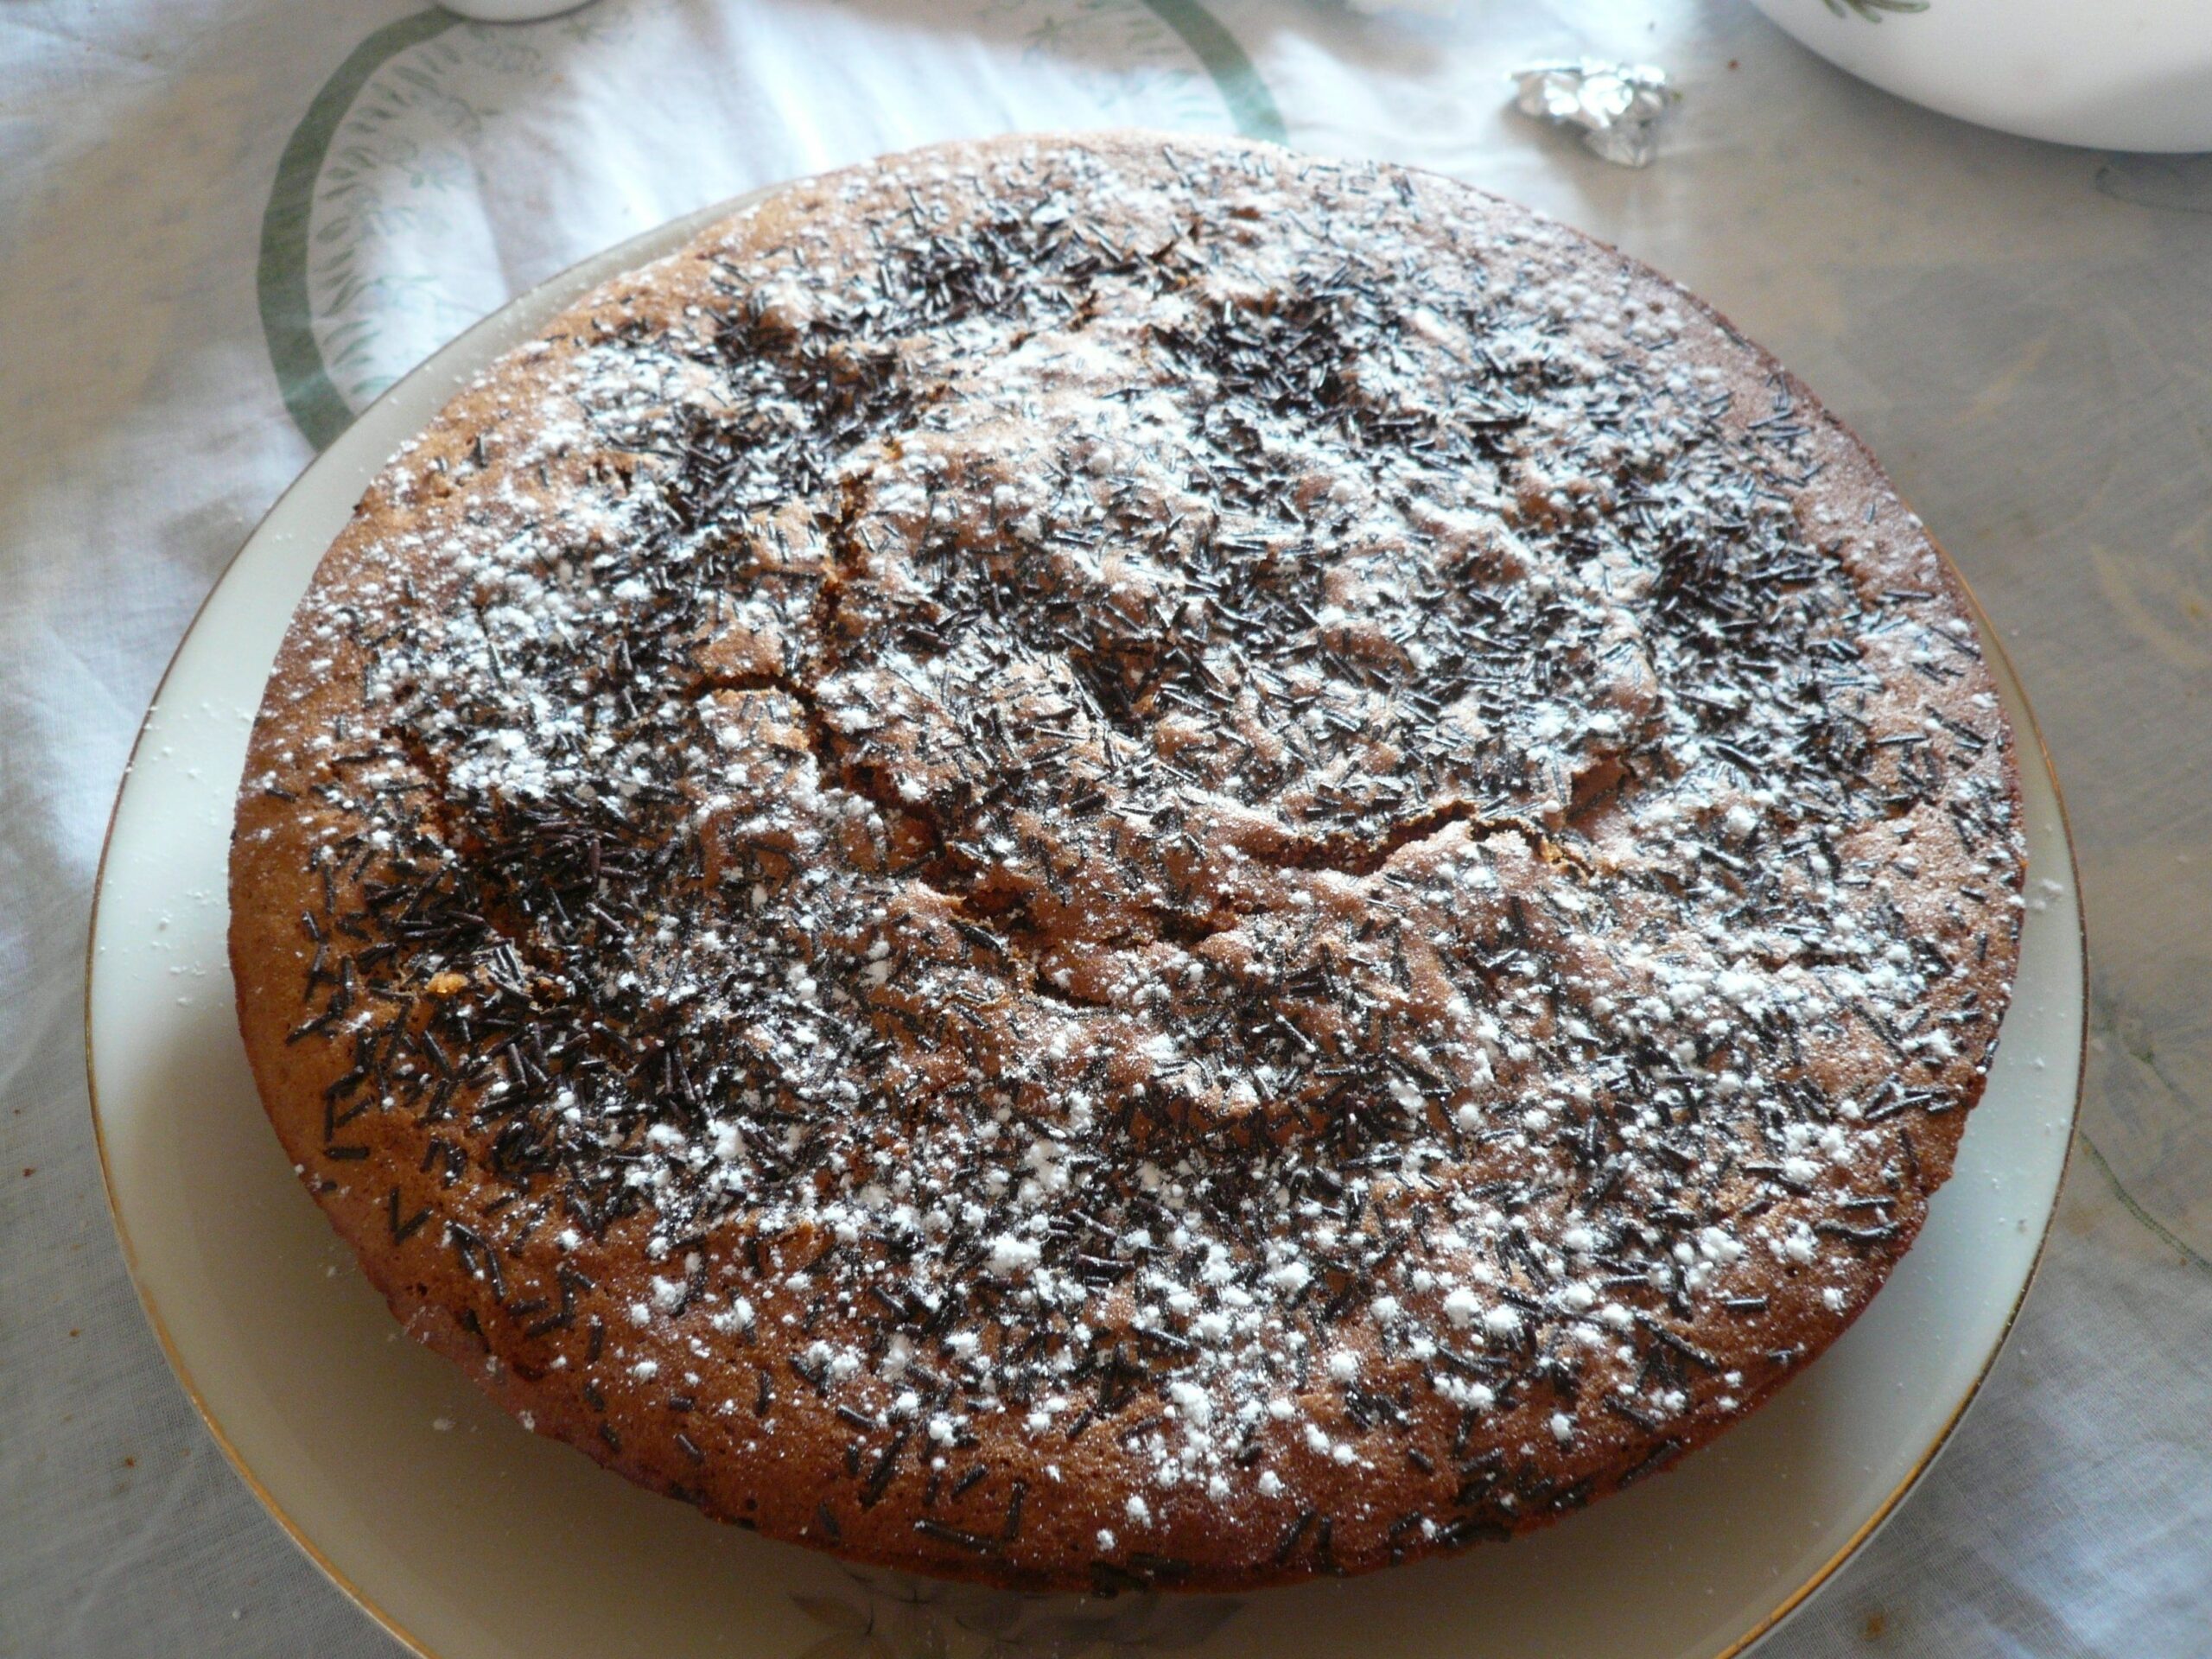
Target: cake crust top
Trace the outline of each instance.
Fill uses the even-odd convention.
[[[1957,580],[1858,442],[1701,303],[1599,244],[1447,179],[1249,144],[1129,134],[943,146],[796,185],[594,293],[467,390],[375,481],[296,613],[254,730],[233,845],[232,939],[242,1026],[266,1108],[307,1182],[401,1317],[534,1427],[716,1515],[864,1560],[1021,1586],[1234,1587],[1373,1566],[1541,1524],[1656,1471],[1753,1408],[1856,1317],[1916,1233],[1982,1084],[2013,976],[2024,863],[2012,741]]]

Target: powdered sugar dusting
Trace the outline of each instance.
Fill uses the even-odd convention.
[[[337,809],[315,864],[308,1034],[353,1057],[330,1093],[331,1156],[361,1115],[407,1115],[500,1198],[440,1240],[494,1294],[500,1344],[563,1362],[603,1400],[684,1402],[683,1444],[743,1471],[785,1421],[840,1446],[831,1542],[897,1488],[918,1507],[916,1558],[1017,1557],[1046,1486],[1096,1546],[1096,1583],[1186,1577],[1171,1543],[1223,1505],[1276,1518],[1272,1571],[1315,1570],[1516,1528],[1645,1471],[1802,1357],[1792,1332],[1859,1306],[1925,1196],[1907,1127],[1972,1098],[2002,1010],[1976,971],[2014,937],[2020,863],[2000,721],[1923,537],[1885,493],[1819,483],[1846,448],[1781,378],[1748,378],[1702,313],[1561,231],[1428,181],[1246,150],[1122,160],[1047,147],[969,174],[923,162],[846,187],[865,235],[729,241],[677,283],[687,303],[613,316],[532,362],[550,378],[458,461],[402,461],[378,556],[310,601],[302,638],[361,663],[360,711],[262,781]],[[613,1327],[577,1318],[606,1281],[626,1287]],[[1106,1488],[1058,1478],[1081,1456]]]

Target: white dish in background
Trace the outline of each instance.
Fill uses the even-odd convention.
[[[524,1431],[484,1400],[452,1364],[400,1338],[396,1325],[291,1173],[257,1101],[236,1027],[226,950],[227,840],[248,728],[281,636],[319,558],[375,472],[467,380],[593,283],[674,248],[732,204],[676,222],[585,263],[486,319],[389,391],[310,467],[247,542],[189,630],[149,715],[118,802],[99,881],[86,988],[88,1065],[107,1188],[131,1273],[173,1366],[240,1473],[304,1549],[394,1634],[436,1659],[520,1659],[548,1650],[761,1659],[969,1659],[996,1641],[1042,1659],[1071,1659],[1084,1639],[1244,1659],[1577,1656],[1713,1659],[1754,1641],[1862,1543],[1933,1458],[1995,1357],[2038,1257],[2069,1146],[2083,1038],[2084,963],[2069,847],[2054,784],[2010,668],[1992,654],[2019,733],[2035,899],[2028,914],[2018,986],[1990,1086],[1922,1237],[1860,1322],[1763,1411],[1675,1471],[1535,1536],[1366,1578],[1253,1594],[1238,1605],[1146,1597],[1082,1605],[849,1573],[830,1558],[715,1524]]]
[[[1891,93],[1967,121],[2032,138],[2107,149],[2172,152],[2212,151],[2212,4],[2206,0],[1752,0],[1762,12],[1813,51]]]

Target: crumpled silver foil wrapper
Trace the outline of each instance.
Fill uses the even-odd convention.
[[[1586,147],[1608,162],[1634,168],[1648,166],[1656,153],[1656,127],[1680,95],[1668,86],[1666,73],[1656,67],[1585,59],[1535,64],[1514,73],[1516,107],[1524,114],[1555,124],[1580,129]]]

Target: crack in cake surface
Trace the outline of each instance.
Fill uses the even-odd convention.
[[[388,524],[302,612],[296,696],[343,656],[360,690],[322,740],[257,732],[257,758],[329,814],[306,851],[312,963],[292,1036],[336,1046],[317,1142],[345,1178],[365,1129],[425,1150],[385,1198],[393,1248],[445,1249],[500,1288],[474,1319],[500,1363],[588,1377],[575,1440],[721,1510],[799,1536],[830,1515],[848,1552],[1035,1582],[1236,1582],[1379,1561],[1526,1526],[1645,1474],[1758,1400],[1857,1309],[1915,1227],[1993,1045],[2018,918],[2009,737],[1933,551],[1863,459],[1783,378],[1678,294],[1555,230],[1434,181],[1233,149],[1173,159],[1045,145],[957,173],[895,170],[760,238],[739,226],[643,289],[607,294],[515,368],[517,404],[379,484]],[[439,1170],[468,1196],[448,1242],[399,1236]],[[703,1464],[637,1462],[671,1397]],[[786,1446],[835,1444],[791,1492],[762,1474]],[[1234,1562],[1191,1559],[1226,1525]]]

